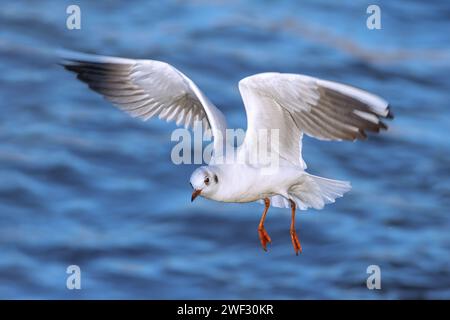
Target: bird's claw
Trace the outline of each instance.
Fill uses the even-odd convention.
[[[258,233],[261,243],[262,246],[264,251],[267,251],[267,244],[271,244],[271,239],[264,227],[259,227],[258,229]]]
[[[291,238],[292,242],[296,255],[299,255],[297,254],[302,253],[302,248],[296,232],[295,230],[291,230]]]

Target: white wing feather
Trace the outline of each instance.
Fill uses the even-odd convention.
[[[260,144],[267,143],[260,140],[258,131],[262,129],[267,130],[279,130],[279,141],[276,147],[268,145],[268,151],[277,152],[280,158],[303,169],[307,167],[301,155],[303,133],[322,140],[349,140],[362,139],[366,137],[365,130],[377,132],[388,127],[379,118],[391,116],[387,102],[379,97],[359,89],[346,85],[303,75],[274,73],[261,73],[242,79],[239,83],[239,89],[241,93],[247,115],[247,133],[239,152],[253,152],[261,148]]]
[[[194,121],[201,121],[205,131],[211,129],[214,137],[214,145],[215,149],[222,147],[226,126],[225,116],[209,100],[189,78],[172,66],[163,62],[152,60],[138,60],[85,54],[65,51],[59,53],[62,59],[61,64],[67,69],[76,73],[79,80],[88,84],[91,89],[101,94],[119,108],[134,117],[138,117],[144,121],[156,116],[167,121],[175,121],[177,125],[182,125],[193,128]]]

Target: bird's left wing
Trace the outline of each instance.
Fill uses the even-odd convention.
[[[322,140],[351,140],[362,139],[366,137],[365,131],[377,132],[388,127],[380,119],[391,115],[386,101],[377,96],[357,88],[304,75],[275,73],[261,73],[242,79],[239,83],[239,89],[241,93],[247,115],[247,132],[243,143],[240,148],[240,152],[251,153],[260,152],[269,139],[261,140],[261,133],[264,137],[264,130],[276,130],[278,134],[278,143],[271,142],[267,152],[275,152],[283,159],[294,165],[304,168],[306,167],[301,155],[303,133]]]
[[[66,51],[62,51],[58,53],[61,63],[66,69],[77,73],[77,78],[86,83],[93,90],[101,94],[108,100],[122,110],[145,121],[155,116],[168,121],[175,121],[177,125],[183,125],[187,127],[193,127],[195,121],[201,121],[205,130],[211,129],[214,137],[214,149],[221,147],[225,136],[226,123],[224,115],[220,112],[198,88],[195,83],[174,67],[166,63],[153,60],[139,60],[93,55]]]

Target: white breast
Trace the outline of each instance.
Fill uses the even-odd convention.
[[[222,165],[214,165],[219,171],[220,180],[219,187],[216,192],[208,197],[212,200],[226,202],[251,202],[278,194],[287,196],[287,191],[294,181],[298,180],[303,173],[296,168],[290,167],[280,167],[275,172],[269,173],[259,168],[255,168],[245,164],[226,164]]]

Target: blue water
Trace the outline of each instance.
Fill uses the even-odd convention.
[[[77,1],[82,11],[82,30],[67,30],[65,10],[72,1],[16,1],[2,2],[0,12],[0,298],[76,299],[83,298],[222,298],[355,299],[450,298],[450,143],[449,139],[450,115],[450,6],[448,1],[377,1],[382,11],[382,30],[367,30],[366,23],[368,1],[169,1],[164,4],[142,0],[130,2],[108,1]],[[264,71],[303,73],[356,85],[383,96],[391,103],[395,118],[387,132],[363,142],[330,143],[304,138],[304,155],[311,173],[351,181],[354,189],[336,204],[296,217],[304,253],[295,257],[289,236],[290,210],[271,208],[265,225],[274,242],[267,254],[261,250],[256,229],[263,207],[258,204],[223,204],[201,199],[191,204],[188,180],[195,165],[177,166],[170,161],[170,135],[175,125],[155,120],[144,123],[118,111],[39,51],[60,48],[103,54],[168,61],[190,76],[226,115],[231,127],[246,127],[245,116],[236,83],[245,76]],[[66,289],[66,267],[73,264],[81,266],[81,290]],[[367,290],[367,266],[378,265],[381,269],[381,290]]]

